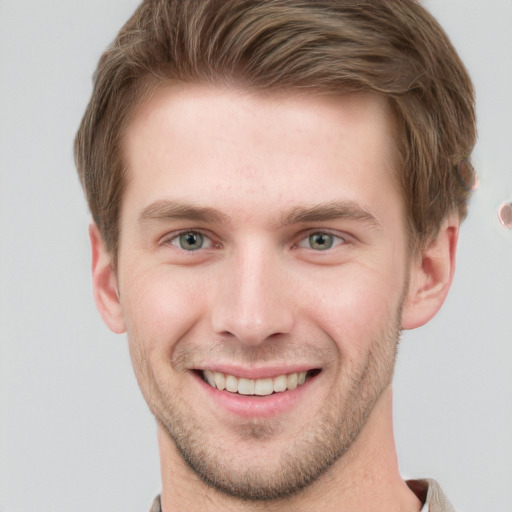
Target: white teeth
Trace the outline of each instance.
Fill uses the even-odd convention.
[[[254,393],[255,385],[255,381],[250,379],[243,378],[239,378],[238,381],[238,392],[239,394],[248,395],[253,395]]]
[[[231,375],[226,375],[225,382],[226,387],[227,391],[233,392],[234,393],[238,392],[238,379],[235,377]]]
[[[286,375],[281,375],[279,376],[274,378],[273,381],[274,391],[277,392],[282,392],[286,390],[287,384],[287,380]]]
[[[297,373],[292,373],[287,376],[287,388],[290,390],[292,390],[296,388],[297,386],[298,378]]]
[[[274,389],[273,382],[271,378],[266,378],[268,379],[257,379],[255,382],[254,390],[254,394],[262,396],[269,395],[273,393]]]
[[[215,387],[220,390],[224,390],[226,386],[225,382],[225,378],[224,374],[217,372],[213,373],[213,378],[215,383]]]
[[[273,378],[254,379],[238,378],[232,375],[226,375],[222,373],[204,370],[203,373],[205,379],[211,386],[220,390],[226,390],[233,393],[238,393],[242,395],[251,395],[266,396],[273,393],[277,393],[295,389],[305,382],[307,373],[306,371],[280,375]]]
[[[204,375],[207,381],[211,386],[216,387],[215,384],[213,372],[207,371],[206,372],[205,370]]]

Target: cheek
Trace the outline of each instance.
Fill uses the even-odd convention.
[[[398,321],[397,317],[402,298],[404,283],[400,272],[385,272],[354,267],[344,270],[344,275],[330,281],[328,285],[323,287],[321,293],[309,297],[310,311],[303,314],[314,321],[335,341],[338,351],[352,357],[365,352],[372,343],[382,337],[391,329],[395,328]]]
[[[197,323],[203,312],[202,297],[204,297],[204,289],[198,281],[189,279],[173,272],[164,270],[155,272],[132,273],[126,281],[128,286],[122,291],[121,302],[130,344],[135,343],[143,347],[143,351],[150,357],[151,352],[164,350],[169,357],[175,344]]]

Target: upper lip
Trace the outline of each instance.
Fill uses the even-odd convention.
[[[321,367],[309,364],[306,364],[279,366],[248,368],[250,367],[237,366],[218,364],[212,364],[194,368],[194,370],[199,371],[209,370],[209,371],[222,373],[226,375],[232,375],[239,378],[256,379],[260,379],[276,377],[280,375],[284,375],[317,369]]]

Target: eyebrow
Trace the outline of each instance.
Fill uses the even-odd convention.
[[[366,208],[352,201],[346,200],[318,204],[306,207],[295,207],[283,216],[280,224],[285,226],[318,222],[340,219],[354,220],[368,224],[371,228],[378,229],[383,227],[376,217]],[[231,223],[231,217],[214,208],[167,200],[160,200],[151,204],[142,211],[137,219],[139,223],[172,221],[179,220],[187,220],[197,222],[227,224]]]
[[[368,224],[371,228],[378,229],[383,228],[378,219],[366,208],[352,201],[336,201],[334,202],[318,204],[311,207],[298,207],[294,208],[284,217],[283,224],[286,225],[327,221],[338,219],[344,219],[358,221]]]
[[[137,221],[142,224],[147,222],[162,221],[187,220],[199,222],[230,223],[230,217],[218,211],[217,209],[178,202],[165,200],[161,200],[153,203],[144,209],[140,214]]]

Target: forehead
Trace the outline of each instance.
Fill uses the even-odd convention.
[[[152,97],[138,108],[126,132],[123,147],[128,179],[121,209],[140,210],[161,199],[183,200],[226,210],[241,218],[254,213],[252,201],[283,210],[308,203],[346,200],[359,202],[366,207],[384,205],[382,190],[388,190],[396,196],[398,187],[394,167],[394,130],[390,110],[384,100],[374,95],[354,94],[341,96],[288,93],[267,93],[194,85],[160,87]]]

